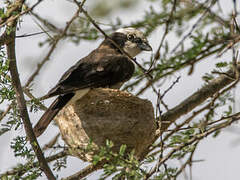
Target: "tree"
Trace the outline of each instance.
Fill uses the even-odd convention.
[[[199,144],[206,137],[212,135],[216,136],[226,127],[239,120],[240,112],[234,111],[234,101],[235,97],[233,92],[239,81],[239,74],[240,66],[238,61],[239,55],[236,45],[240,40],[239,35],[240,31],[237,21],[237,1],[231,1],[233,8],[229,10],[231,16],[227,16],[222,12],[221,1],[213,0],[207,0],[203,2],[184,0],[179,1],[175,0],[149,1],[150,6],[146,11],[144,16],[129,24],[124,24],[120,18],[115,19],[106,26],[100,22],[113,11],[118,8],[122,8],[126,11],[137,5],[138,1],[123,1],[115,2],[114,6],[108,8],[107,1],[94,2],[90,5],[84,0],[80,2],[75,0],[66,2],[75,7],[75,13],[67,22],[64,27],[60,28],[36,10],[45,0],[40,0],[34,3],[29,1],[20,0],[6,1],[0,10],[0,26],[3,30],[0,39],[0,74],[2,111],[0,121],[1,125],[0,134],[2,135],[11,131],[17,131],[23,126],[25,130],[25,135],[16,137],[11,143],[11,147],[14,151],[16,158],[19,156],[25,158],[26,163],[16,165],[13,169],[1,174],[1,178],[26,179],[35,179],[44,174],[50,179],[55,179],[57,172],[63,167],[67,167],[66,160],[70,152],[67,147],[59,145],[59,134],[55,137],[45,146],[41,148],[33,132],[29,113],[37,112],[46,109],[41,99],[35,97],[32,86],[37,76],[41,76],[41,69],[53,56],[62,39],[77,45],[84,41],[94,41],[103,37],[108,38],[107,34],[120,27],[131,26],[142,29],[147,37],[160,29],[164,32],[159,39],[154,39],[158,45],[152,56],[145,59],[144,63],[136,65],[137,69],[133,79],[125,85],[124,90],[128,90],[138,96],[142,95],[146,91],[153,94],[157,103],[155,107],[155,121],[158,126],[151,146],[147,147],[141,157],[135,158],[134,151],[128,152],[126,145],[122,145],[117,153],[112,151],[113,141],[106,140],[106,146],[100,147],[100,151],[95,155],[92,162],[75,174],[69,176],[65,179],[83,178],[102,167],[104,170],[101,177],[136,179],[177,179],[182,172],[189,166],[191,168],[194,163],[194,154]],[[20,61],[16,56],[15,42],[17,38],[26,38],[45,33],[45,40],[40,42],[40,46],[48,46],[45,56],[25,83],[20,82],[17,65]],[[216,67],[202,77],[201,88],[184,99],[172,108],[168,106],[169,102],[165,100],[166,94],[173,92],[178,83],[180,78],[175,76],[183,69],[188,69],[188,76],[194,75],[201,61],[214,61]],[[22,28],[21,24],[27,16],[34,17],[36,23],[43,31],[32,34],[16,35],[17,31]],[[52,149],[56,150],[56,154],[43,157],[43,151],[48,151]],[[181,160],[182,165],[172,167],[170,161],[176,161]],[[162,89],[163,83],[169,83],[168,88]],[[86,150],[92,150],[90,141]],[[233,53],[229,59],[229,52]],[[92,17],[98,17],[99,21]]]

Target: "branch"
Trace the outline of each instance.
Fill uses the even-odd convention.
[[[8,114],[12,107],[13,103],[13,102],[9,105],[8,105],[7,109],[1,114],[0,119],[0,123],[4,117]]]
[[[195,153],[198,145],[200,141],[199,139],[194,146],[192,151],[185,163],[181,166],[174,176],[175,178],[176,179],[185,169],[188,164],[190,169],[192,166],[193,160],[193,156]]]
[[[177,2],[177,0],[174,0],[173,4],[169,17],[166,22],[165,29],[165,31],[161,39],[160,43],[156,52],[154,56],[154,59],[151,65],[150,66],[148,71],[149,71],[153,68],[151,67],[155,67],[156,61],[161,58],[160,53],[160,51],[162,47],[164,41],[166,37],[169,32],[169,26],[173,19],[173,14],[176,8]]]
[[[161,124],[160,128],[156,131],[155,138],[154,142],[155,141],[161,136],[163,132],[167,131],[168,127],[184,114],[186,114],[191,111],[202,103],[207,99],[210,97],[214,96],[212,100],[206,105],[197,111],[195,112],[188,118],[180,124],[176,126],[176,128],[168,134],[165,137],[162,141],[166,141],[173,133],[177,132],[180,128],[186,124],[187,124],[197,115],[213,105],[214,101],[222,94],[223,94],[228,91],[236,85],[239,81],[239,76],[238,76],[240,69],[240,64],[238,64],[237,67],[233,68],[228,71],[223,75],[222,75],[203,87],[192,95],[184,100],[184,101],[175,107],[163,114],[160,119],[161,120]],[[156,145],[156,146],[152,148],[148,147],[141,155],[141,159],[145,157],[148,153],[152,151],[157,147],[158,147],[163,143],[161,142]],[[160,151],[156,151],[151,154],[151,155],[155,155]],[[222,89],[221,93],[219,91]],[[236,79],[233,77],[236,76]]]
[[[81,9],[79,8],[69,22],[67,22],[67,23],[61,34],[58,36],[56,38],[50,49],[45,57],[41,62],[40,64],[39,62],[37,69],[35,71],[30,77],[24,87],[26,87],[30,85],[30,84],[38,74],[39,72],[43,66],[49,59],[51,55],[55,49],[59,41],[64,37],[66,33],[73,21],[77,18],[79,13],[80,13]],[[83,2],[80,7],[85,3]]]
[[[23,4],[26,1],[24,0],[16,0],[14,4],[12,5],[10,6],[12,6],[8,11],[6,14],[6,17],[5,17],[1,19],[0,17],[0,28],[6,25],[8,25],[14,23],[15,23],[16,20],[21,16],[31,11],[33,11],[34,8],[42,2],[43,2],[43,0],[39,0],[30,8],[29,8],[22,12],[16,14],[15,11],[17,9],[21,9]]]
[[[207,10],[208,13],[210,17],[214,18],[216,22],[217,22],[221,25],[227,27],[229,27],[229,24],[227,20],[223,19],[223,18],[212,11],[211,8],[210,8],[204,5],[206,4],[198,2],[197,1],[193,2],[188,1],[188,3],[191,3],[192,5],[196,4],[200,5],[200,7],[206,10]]]
[[[105,162],[99,162],[99,163],[95,165],[91,164],[86,167],[82,169],[78,172],[72,175],[65,178],[62,178],[62,180],[72,180],[81,179],[85,177],[95,171],[102,168],[102,166],[107,162],[103,161]]]
[[[27,168],[23,169],[22,169],[19,171],[18,167],[14,168],[13,169],[6,172],[2,174],[0,174],[0,178],[2,178],[6,176],[14,175],[18,174],[18,176],[23,176],[28,170]],[[69,153],[65,150],[64,150],[60,152],[51,156],[47,157],[46,160],[47,162],[51,162],[58,159],[65,157]],[[39,167],[39,162],[37,161],[33,163],[30,161],[23,165],[23,167],[27,167],[31,166],[31,168],[34,168]]]
[[[162,121],[162,127],[161,131],[165,131],[168,127],[180,117],[185,114],[189,112],[202,103],[207,99],[212,96],[220,90],[227,86],[228,85],[234,82],[234,80],[235,74],[234,69],[230,69],[230,70],[226,72],[228,76],[222,75],[200,89],[182,102],[178,105],[162,115],[161,119]],[[240,70],[240,64],[238,64],[237,68],[239,72]],[[231,75],[232,78],[227,77]]]
[[[178,43],[173,49],[171,52],[171,53],[175,53],[175,52],[187,38],[191,35],[194,30],[200,23],[204,18],[205,16],[209,11],[210,8],[211,10],[211,7],[215,4],[215,0],[212,0],[212,1],[207,9],[205,9],[205,10],[201,16],[192,27],[190,31],[186,34],[180,42],[178,42]],[[206,0],[204,3],[204,4],[208,2],[208,0]]]
[[[179,71],[188,66],[192,66],[202,60],[205,59],[210,56],[224,49],[225,45],[221,45],[221,46],[207,53],[206,52],[213,48],[217,46],[217,44],[215,43],[214,43],[207,48],[207,49],[200,52],[199,55],[202,54],[204,54],[199,57],[195,57],[187,60],[178,65],[179,66],[175,68],[171,68],[172,70],[166,72],[156,77],[152,80],[147,82],[136,94],[136,96],[138,96],[147,90],[151,85],[155,83],[159,80],[172,74],[175,72]],[[218,44],[220,44],[223,42],[221,41],[219,41]],[[150,71],[156,70],[158,69],[153,69]]]
[[[53,136],[53,140],[52,138],[47,144],[46,143],[42,149],[44,151],[48,149],[53,147],[56,143],[60,135],[60,133],[58,133],[54,138]]]
[[[170,151],[158,162],[158,166],[156,166],[152,169],[151,169],[149,173],[146,174],[145,180],[149,179],[157,170],[160,166],[161,165],[165,163],[169,158],[171,158],[174,153],[182,149],[187,146],[199,141],[200,140],[217,131],[230,125],[234,122],[238,121],[240,118],[240,112],[231,116],[231,118],[225,122],[218,124],[218,125],[211,128],[202,133],[200,133],[196,135],[192,138],[186,142],[175,147]]]
[[[35,153],[38,159],[41,168],[48,178],[49,179],[55,179],[55,178],[45,159],[37,140],[33,131],[32,127],[28,113],[25,100],[24,97],[22,88],[19,77],[16,60],[15,47],[15,39],[16,33],[17,19],[14,20],[10,27],[9,25],[8,27],[11,31],[9,35],[11,39],[10,43],[8,44],[7,45],[7,52],[8,58],[10,62],[9,64],[9,68],[12,80],[12,84],[15,90],[17,103],[18,103],[20,115],[23,122],[26,134]],[[21,3],[16,10],[19,14],[21,11],[22,6],[24,2],[24,1],[17,1],[14,3]]]
[[[10,35],[9,37],[8,35],[5,31],[0,37],[0,47],[6,44],[10,43],[11,37],[10,39]]]

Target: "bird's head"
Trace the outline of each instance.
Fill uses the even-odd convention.
[[[129,28],[123,28],[119,29],[109,36],[121,47],[121,48],[131,56],[133,57],[140,53],[142,51],[152,51],[152,47],[149,45],[148,41],[144,35],[141,31],[131,27],[127,27]]]

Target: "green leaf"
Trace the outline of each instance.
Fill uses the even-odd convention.
[[[121,145],[119,152],[119,155],[123,156],[126,150],[127,146],[124,144],[125,145]]]
[[[0,136],[9,131],[11,129],[7,128],[1,128],[0,131]]]
[[[225,67],[228,66],[228,62],[218,62],[220,63],[216,63],[216,67],[219,68]]]

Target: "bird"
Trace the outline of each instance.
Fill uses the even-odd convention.
[[[132,27],[127,27],[125,28],[121,28],[109,35],[109,38],[105,38],[99,46],[85,57],[81,59],[64,73],[57,84],[43,97],[48,98],[58,96],[52,103],[42,116],[33,129],[36,137],[39,137],[46,129],[50,123],[62,108],[75,102],[80,99],[92,89],[97,88],[106,88],[119,89],[123,83],[129,80],[132,76],[135,70],[135,66],[132,60],[126,54],[134,57],[143,51],[152,51],[152,48],[148,42],[142,31]],[[119,49],[125,50],[123,52]],[[119,46],[117,48],[115,44]]]

